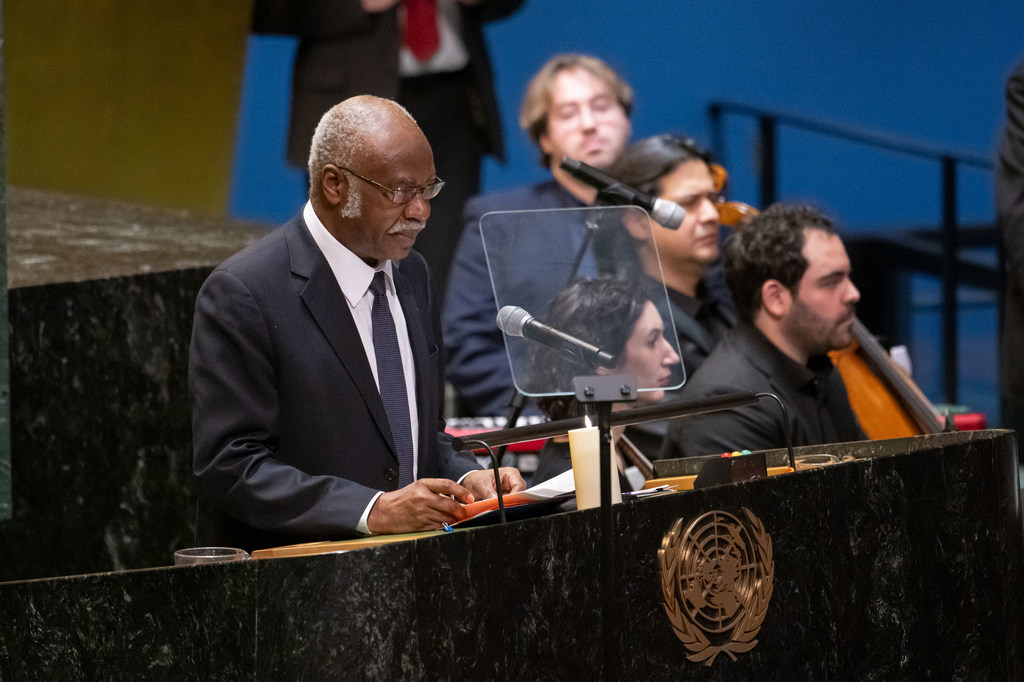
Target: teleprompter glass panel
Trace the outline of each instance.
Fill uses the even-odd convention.
[[[479,223],[497,309],[496,325],[502,330],[515,387],[526,396],[573,394],[572,377],[606,373],[634,375],[639,392],[679,388],[686,375],[679,371],[679,345],[660,266],[643,268],[638,253],[638,241],[648,240],[652,243],[650,218],[642,208],[630,206],[496,212],[485,214]],[[670,382],[667,366],[677,367]]]

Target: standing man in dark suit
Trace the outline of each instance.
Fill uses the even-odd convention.
[[[740,322],[726,335],[683,388],[680,399],[690,400],[741,392],[776,394],[787,407],[794,446],[861,440],[866,438],[849,403],[845,385],[826,353],[850,345],[859,292],[850,279],[851,265],[844,246],[828,217],[807,206],[776,204],[735,227],[726,244],[724,258],[727,282],[733,294]],[[786,446],[784,422],[777,404],[764,400],[755,406],[675,420],[670,425],[662,455],[668,457],[711,455],[740,449],[759,450]]]
[[[493,476],[453,450],[442,419],[443,367],[439,314],[424,258],[411,250],[430,213],[430,202],[444,184],[436,175],[430,145],[408,112],[392,101],[362,95],[345,101],[326,112],[315,131],[309,156],[310,198],[300,217],[224,262],[204,283],[197,300],[190,360],[190,385],[193,396],[194,466],[200,485],[199,542],[249,549],[358,535],[435,529],[461,518],[460,503],[495,495]],[[515,469],[501,470],[504,490],[522,490],[525,482]]]
[[[1005,279],[1000,355],[1001,421],[1003,426],[1024,433],[1024,327],[1024,63],[1020,63],[1006,82],[1006,119],[998,155],[996,179],[996,201],[998,225],[1004,257]]]
[[[497,309],[489,275],[479,224],[484,213],[499,211],[572,208],[593,204],[598,191],[572,177],[558,165],[566,156],[606,170],[624,150],[631,132],[632,89],[606,62],[588,55],[564,54],[551,58],[531,80],[521,107],[520,124],[540,150],[540,163],[551,171],[554,179],[529,187],[473,197],[465,207],[463,231],[452,266],[444,312],[444,331],[448,348],[448,378],[461,400],[461,411],[468,416],[504,415],[515,390],[503,339],[494,321]],[[566,273],[551,273],[546,281],[525,282],[521,294],[524,301],[548,301],[564,286]],[[543,235],[536,235],[527,246],[540,255],[553,246]],[[530,259],[531,253],[524,253],[521,258]],[[582,271],[575,274],[590,275],[595,273]]]
[[[482,24],[501,19],[517,11],[525,0],[256,0],[253,25],[255,32],[290,34],[300,38],[293,73],[287,157],[291,164],[304,168],[311,134],[323,113],[340,100],[364,93],[396,100],[414,116],[433,147],[438,172],[446,179],[447,191],[434,202],[432,230],[422,236],[417,245],[437,279],[439,292],[444,290],[453,251],[459,236],[461,212],[466,199],[479,191],[482,158],[486,153],[504,160],[502,126]]]

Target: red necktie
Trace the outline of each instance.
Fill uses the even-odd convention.
[[[439,47],[439,32],[438,28],[436,0],[405,0],[406,18],[403,39],[404,43],[419,61],[425,61],[432,57]]]

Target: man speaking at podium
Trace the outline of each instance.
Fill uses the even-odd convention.
[[[197,299],[190,359],[190,386],[193,397],[194,469],[199,481],[198,541],[202,544],[257,548],[378,533],[436,530],[461,518],[461,504],[495,495],[494,475],[454,451],[442,418],[443,363],[438,304],[423,257],[410,249],[430,214],[430,201],[444,186],[435,171],[430,144],[406,110],[390,100],[361,95],[338,104],[323,116],[314,134],[309,157],[310,195],[301,216],[221,264],[204,283]],[[502,487],[509,493],[526,487],[517,469],[501,469]]]
[[[787,406],[794,446],[863,440],[867,439],[848,401],[845,384],[826,353],[850,345],[859,292],[850,279],[851,266],[844,245],[826,216],[807,206],[777,204],[735,227],[724,249],[726,276],[741,322],[728,333],[683,388],[680,399],[691,400],[738,392],[773,393]],[[742,449],[757,450],[786,447],[783,419],[777,403],[763,399],[759,405],[673,421],[661,452],[666,458],[718,454]]]

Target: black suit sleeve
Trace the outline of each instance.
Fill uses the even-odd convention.
[[[1010,275],[1018,286],[1024,285],[1024,64],[1023,62],[1009,78],[1006,85],[1006,121],[998,156],[996,197],[1000,230],[1010,267]]]
[[[356,31],[365,31],[372,21],[372,15],[363,11],[359,0],[255,0],[253,9],[252,32],[258,33],[290,35],[309,40],[320,40],[337,38]]]
[[[1009,428],[1024,428],[1024,362],[1021,358],[1021,347],[1024,343],[1024,62],[1009,77],[1006,84],[1006,120],[999,148],[996,172],[996,199],[997,219],[1005,266],[1005,288],[1000,345],[1000,387],[1004,402],[1002,409],[1003,425]]]

